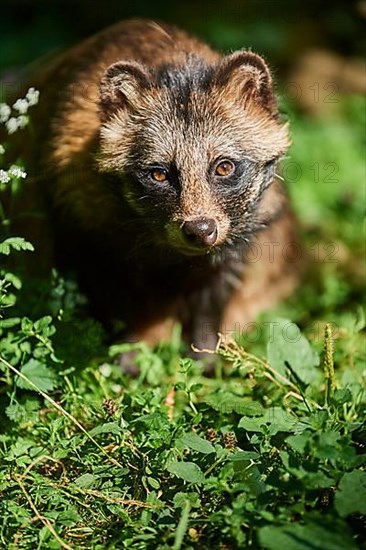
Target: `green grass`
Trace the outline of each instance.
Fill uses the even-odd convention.
[[[315,260],[300,289],[287,303],[264,315],[258,339],[247,334],[237,343],[226,341],[219,348],[223,358],[213,379],[205,377],[199,364],[185,358],[178,326],[170,342],[152,350],[143,344],[136,344],[140,376],[134,380],[121,372],[115,359],[131,345],[105,346],[103,329],[83,312],[82,300],[73,284],[55,275],[46,304],[51,314],[35,321],[24,316],[28,308],[33,310],[38,298],[35,289],[24,294],[17,310],[12,304],[19,285],[12,275],[2,273],[0,336],[1,397],[0,402],[0,546],[8,549],[113,548],[157,549],[201,549],[346,550],[361,548],[366,509],[366,474],[364,470],[364,412],[365,322],[362,306],[363,290],[365,175],[363,165],[363,102],[358,98],[347,98],[335,119],[315,120],[292,114],[293,147],[284,165],[294,206],[302,223],[304,247]],[[3,246],[8,251],[27,246],[17,241]],[[300,167],[302,177],[293,176],[295,167]]]

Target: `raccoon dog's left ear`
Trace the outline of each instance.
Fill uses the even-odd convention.
[[[276,100],[274,95],[272,79],[269,68],[261,56],[249,51],[237,51],[230,55],[224,57],[218,64],[213,82],[232,98],[241,102],[246,103],[251,100],[260,103],[267,110],[274,114],[277,112]]]
[[[100,113],[103,120],[107,120],[119,109],[133,110],[140,98],[152,84],[152,79],[148,69],[138,62],[132,61],[121,61],[112,65],[107,69],[102,78],[100,84]]]

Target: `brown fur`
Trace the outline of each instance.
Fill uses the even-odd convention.
[[[284,247],[296,240],[295,222],[288,208],[287,199],[274,175],[275,164],[289,146],[288,127],[279,118],[269,69],[261,57],[251,52],[239,52],[223,57],[201,42],[174,28],[147,21],[137,20],[119,23],[91,38],[64,55],[30,82],[41,90],[40,102],[34,117],[35,135],[31,145],[23,139],[23,156],[29,157],[34,167],[32,197],[46,203],[55,234],[55,260],[62,267],[76,268],[98,314],[105,319],[120,317],[128,323],[127,338],[143,338],[152,343],[168,337],[174,320],[182,321],[188,342],[197,345],[214,345],[218,330],[230,330],[251,320],[262,310],[290,293],[296,283],[297,271],[295,263],[283,254]],[[214,246],[204,249],[191,245],[183,231],[184,224],[202,218],[214,220],[217,227],[217,239]],[[235,160],[236,172],[226,183],[214,174],[214,165],[222,158]],[[152,184],[146,169],[157,164],[169,167],[169,185]],[[261,246],[261,258],[257,263],[246,260],[251,241]],[[277,242],[274,259],[269,258],[268,242]]]

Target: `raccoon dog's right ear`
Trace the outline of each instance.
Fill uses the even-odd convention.
[[[269,68],[262,57],[250,51],[240,50],[224,57],[218,65],[214,79],[214,83],[221,89],[223,93],[244,104],[250,101],[258,102],[265,108],[271,112],[277,112],[276,100],[273,91],[273,84]]]
[[[100,85],[100,109],[103,120],[110,118],[118,109],[125,108],[132,109],[143,92],[152,85],[152,78],[150,73],[142,64],[132,61],[130,62],[118,62],[108,67],[101,80]]]

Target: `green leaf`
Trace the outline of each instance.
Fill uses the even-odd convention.
[[[293,380],[293,376],[289,373],[285,362],[288,363],[295,374],[303,383],[308,384],[315,383],[320,380],[321,374],[320,370],[316,368],[320,363],[318,354],[312,349],[308,340],[302,335],[298,326],[289,320],[285,319],[276,319],[271,324],[271,330],[268,338],[267,349],[267,356],[269,364],[281,374]]]
[[[180,519],[175,532],[175,538],[173,548],[173,550],[180,550],[182,547],[184,537],[186,532],[188,528],[188,524],[189,516],[191,508],[190,501],[186,500],[184,505],[182,509]]]
[[[148,478],[147,476],[147,480],[150,486],[154,489],[158,490],[160,488],[160,484],[158,480],[149,476]]]
[[[228,414],[235,412],[240,415],[253,416],[258,416],[262,415],[264,410],[262,406],[259,402],[250,401],[247,399],[241,398],[229,392],[221,391],[210,394],[206,399],[206,403],[212,408],[222,414]]]
[[[282,526],[266,526],[259,529],[259,540],[262,546],[269,550],[282,550],[286,549],[297,550],[358,550],[345,528],[343,531],[333,531],[325,528],[314,523],[308,523],[304,525],[298,524],[293,524]]]
[[[193,360],[190,358],[181,358],[179,362],[179,368],[180,372],[187,373],[193,366]]]
[[[195,383],[197,384],[193,384],[189,387],[189,391],[193,393],[198,391],[203,388],[203,384],[199,383]]]
[[[187,447],[195,451],[205,454],[209,454],[215,452],[215,449],[211,443],[194,433],[190,434],[186,434],[177,440],[182,443],[184,447]]]
[[[314,454],[319,458],[327,460],[332,460],[330,459],[338,460],[341,448],[339,441],[341,437],[341,433],[334,431],[326,431],[319,434],[317,444],[314,450]]]
[[[101,425],[97,426],[91,430],[90,430],[89,434],[94,437],[95,436],[101,434],[111,433],[112,434],[119,435],[123,433],[123,431],[121,427],[116,423],[118,422],[107,422],[109,423],[104,423]]]
[[[57,386],[57,375],[48,367],[39,361],[31,358],[21,369],[21,373],[29,379],[37,388],[37,389],[45,392],[54,390]],[[35,391],[35,388],[26,381],[19,377],[16,379],[16,385],[20,388]]]
[[[253,451],[237,451],[239,452],[232,453],[229,457],[230,461],[234,462],[238,462],[245,461],[245,462],[258,459],[260,455],[257,452]]]
[[[39,402],[37,397],[27,397],[23,404],[17,403],[19,402],[14,402],[8,406],[5,410],[7,417],[14,422],[21,422],[34,421],[38,418],[37,412],[39,409]]]
[[[366,514],[366,472],[357,470],[352,472],[344,474],[340,482],[335,495],[335,500],[334,504],[337,511],[342,518],[354,513]]]
[[[10,272],[6,272],[3,277],[3,281],[5,282],[9,282],[10,283],[18,290],[22,287],[22,283],[18,276]]]
[[[87,473],[80,476],[74,480],[74,482],[78,487],[85,488],[89,488],[94,484],[97,479],[94,475]]]
[[[176,493],[173,499],[175,509],[176,508],[183,508],[185,504],[186,501],[189,500],[191,507],[196,508],[200,508],[201,504],[201,501],[198,494],[195,492],[180,492]]]
[[[304,453],[307,446],[312,440],[312,434],[309,430],[305,430],[302,434],[294,435],[289,436],[286,440],[286,441],[292,448],[293,449],[300,454]]]
[[[12,249],[19,251],[34,251],[33,245],[21,237],[11,237],[6,239],[0,243],[0,254],[9,255]]]
[[[4,460],[8,461],[12,461],[19,457],[29,453],[29,449],[35,445],[34,441],[26,438],[19,437],[16,441],[11,447],[4,458]]]
[[[20,318],[10,318],[6,319],[0,319],[0,329],[6,329],[11,328],[19,324],[20,322]]]
[[[34,323],[28,318],[27,317],[23,317],[21,321],[21,330],[26,333],[32,332]]]
[[[336,389],[333,398],[334,402],[339,405],[343,405],[344,403],[351,402],[352,400],[352,395],[351,391],[347,388],[344,388],[340,389]]]
[[[52,317],[50,316],[45,316],[41,318],[34,323],[34,330],[35,330],[42,333],[45,329],[49,327],[49,326],[52,322]]]
[[[193,483],[203,483],[205,480],[204,475],[200,467],[196,464],[192,462],[176,461],[168,465],[167,470],[181,479],[188,482]]]
[[[239,422],[238,427],[250,432],[268,432],[271,436],[279,432],[296,432],[299,425],[298,419],[280,407],[272,407],[265,410],[264,414],[260,417],[253,417],[243,416]]]

